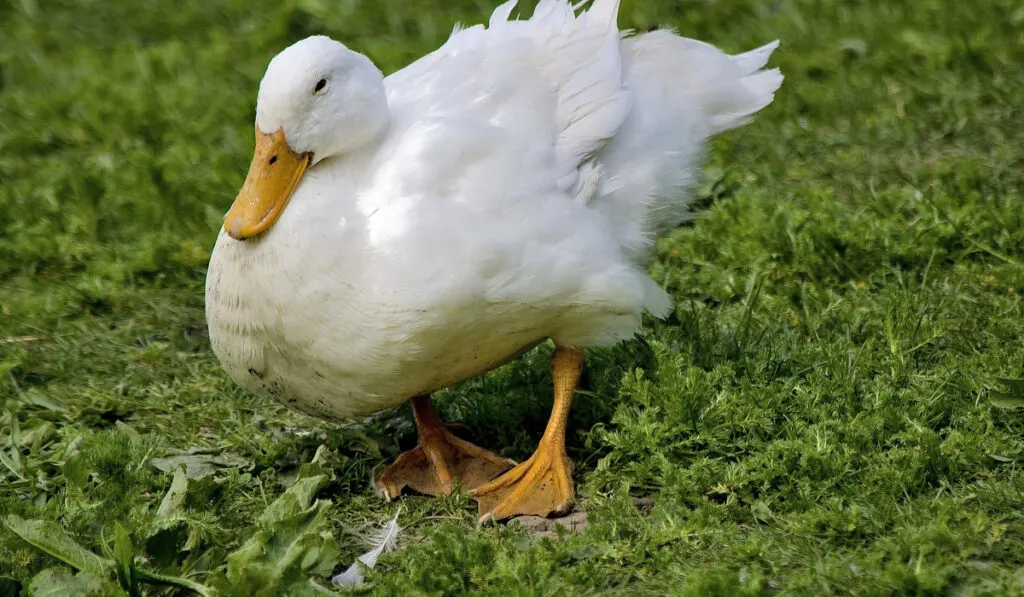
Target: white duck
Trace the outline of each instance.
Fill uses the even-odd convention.
[[[710,136],[741,125],[771,101],[783,78],[777,70],[761,70],[777,43],[735,56],[664,30],[633,36],[617,29],[618,0],[597,0],[583,13],[564,0],[541,0],[529,21],[509,20],[515,0],[496,8],[488,25],[457,30],[441,48],[386,79],[369,59],[322,35],[301,40],[273,58],[260,85],[256,115],[256,150],[245,184],[229,211],[211,259],[205,294],[212,347],[228,373],[241,385],[315,415],[340,419],[413,402],[420,443],[383,472],[376,485],[390,500],[406,486],[427,494],[448,494],[456,476],[480,504],[482,520],[567,511],[574,494],[564,437],[569,405],[583,365],[582,347],[613,344],[638,332],[644,311],[660,317],[671,311],[672,299],[644,274],[655,236],[687,218],[688,190],[697,177],[704,143]],[[434,413],[429,393],[502,365],[546,339],[553,340],[554,409],[534,456],[498,477],[512,462],[452,436]]]

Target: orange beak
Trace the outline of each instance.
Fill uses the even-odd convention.
[[[273,226],[285,208],[300,179],[312,161],[312,153],[298,154],[288,146],[282,127],[272,134],[261,133],[257,127],[254,155],[244,185],[224,219],[224,229],[233,238],[243,240],[258,235]]]

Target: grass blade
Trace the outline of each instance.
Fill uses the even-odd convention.
[[[5,522],[6,526],[25,541],[77,570],[84,571],[99,577],[106,577],[114,566],[113,562],[99,556],[80,545],[67,535],[61,527],[54,522],[35,520],[25,520],[15,515],[9,515]]]

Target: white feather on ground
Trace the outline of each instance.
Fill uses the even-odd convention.
[[[353,587],[361,585],[364,581],[365,572],[373,569],[380,555],[395,548],[401,529],[397,522],[400,509],[389,522],[381,528],[370,533],[367,537],[367,542],[373,544],[372,548],[361,556],[343,572],[332,578],[332,584],[341,587]]]

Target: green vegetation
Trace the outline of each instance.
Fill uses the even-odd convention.
[[[0,594],[33,588],[40,594],[187,594],[196,582],[222,594],[315,594],[367,548],[361,534],[386,522],[401,507],[402,549],[383,556],[361,590],[375,594],[660,595],[1024,595],[1024,383],[1024,228],[1024,8],[1012,0],[973,3],[936,0],[626,0],[619,20],[624,28],[671,24],[683,33],[737,52],[780,37],[783,44],[773,61],[788,77],[774,104],[752,125],[716,141],[700,196],[708,214],[664,239],[652,272],[678,299],[673,317],[651,323],[642,339],[589,356],[587,385],[571,417],[569,447],[590,524],[580,532],[538,539],[517,525],[476,528],[474,507],[465,495],[385,504],[369,488],[373,472],[415,441],[407,408],[340,429],[239,391],[218,366],[205,337],[202,288],[209,249],[249,164],[256,85],[270,57],[297,38],[322,31],[366,53],[389,73],[443,42],[454,21],[481,22],[494,6],[483,0],[285,0],[278,2],[11,0],[0,4],[0,426]],[[549,406],[548,349],[542,346],[517,363],[438,395],[442,416],[470,426],[470,438],[513,458],[527,457],[543,429]],[[648,496],[654,506],[637,509],[630,496]]]

